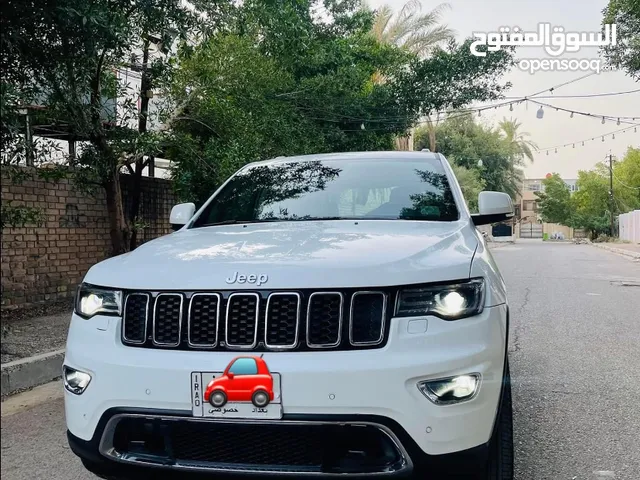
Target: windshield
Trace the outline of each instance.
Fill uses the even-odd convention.
[[[194,227],[199,227],[224,223],[243,223],[275,221],[297,221],[327,219],[382,219],[448,221],[458,220],[459,215],[448,180],[440,160],[426,158],[418,160],[379,160],[367,159],[283,162],[252,167],[237,174],[218,194],[195,222]]]

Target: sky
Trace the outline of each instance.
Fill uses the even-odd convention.
[[[640,148],[640,125],[636,134],[633,129],[615,135],[615,140],[609,134],[603,143],[601,137],[629,125],[617,125],[617,121],[608,121],[604,124],[598,119],[575,115],[571,119],[569,113],[545,108],[543,119],[536,119],[537,105],[523,103],[513,106],[513,112],[507,107],[482,112],[481,121],[495,124],[504,117],[513,117],[522,123],[522,130],[531,134],[531,138],[541,149],[535,153],[534,162],[525,168],[526,178],[543,178],[547,173],[558,172],[564,179],[576,178],[578,170],[588,170],[611,154],[621,159],[629,146]],[[481,0],[449,0],[450,9],[444,12],[442,21],[456,31],[459,40],[469,37],[475,32],[497,32],[501,26],[518,27],[524,31],[536,31],[539,23],[547,22],[554,26],[563,26],[566,32],[600,32],[602,12],[608,0]],[[589,98],[545,98],[540,101],[571,110],[616,117],[638,117],[634,123],[640,124],[640,92],[625,95]],[[546,93],[540,95],[579,95],[626,91],[640,89],[640,84],[620,71],[599,73],[557,89],[552,94]],[[503,80],[513,83],[507,96],[522,97],[585,76],[588,72],[551,72],[539,71],[531,74],[514,68]],[[550,58],[541,47],[518,47],[516,58]],[[598,58],[598,47],[583,47],[579,52],[562,54],[559,58]],[[398,11],[405,4],[405,0],[367,0],[372,9],[387,4]],[[422,0],[423,10],[427,12],[442,2]],[[577,146],[553,149],[547,154],[545,148],[575,142]],[[592,138],[596,141],[587,141],[583,147],[580,141]]]

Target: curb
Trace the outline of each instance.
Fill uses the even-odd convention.
[[[5,363],[1,367],[1,393],[2,397],[8,396],[20,391],[38,386],[44,384],[61,377],[62,367],[65,354],[65,350],[63,349]]]
[[[590,243],[592,245],[605,250],[632,258],[640,260],[640,253],[631,251],[630,250],[622,249],[596,243]]]

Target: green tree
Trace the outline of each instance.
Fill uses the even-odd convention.
[[[555,173],[543,180],[544,191],[533,193],[536,194],[539,214],[544,222],[556,223],[564,225],[568,225],[574,215],[573,209],[574,205],[571,201],[571,192],[559,174]]]
[[[486,189],[505,192],[515,198],[519,191],[522,183],[523,174],[520,167],[522,162],[521,158],[514,153],[510,143],[501,134],[499,130],[476,122],[472,115],[453,116],[445,121],[436,129],[438,151],[444,154],[452,163],[463,167],[469,170],[477,171]],[[428,145],[428,137],[429,133],[425,127],[418,131],[417,137],[418,149],[423,145]]]
[[[533,152],[538,149],[537,144],[529,139],[530,135],[528,132],[522,132],[519,128],[523,125],[516,119],[512,118],[508,119],[504,118],[500,123],[499,121],[499,129],[512,150],[514,155],[522,159],[526,158],[531,162],[533,162]]]
[[[573,195],[572,200],[575,209],[574,214],[568,223],[575,228],[583,228],[589,230],[593,239],[603,232],[609,232],[610,228],[610,208],[609,195],[608,168],[603,164],[598,164],[595,169],[588,171],[579,171],[576,185],[578,189]]]
[[[640,148],[629,147],[624,156],[620,161],[614,162],[613,173],[614,198],[621,213],[625,213],[636,209],[640,209]]]
[[[640,81],[640,2],[637,0],[609,0],[608,5],[602,10],[603,18],[602,22],[603,26],[607,24],[615,24],[617,29],[617,34],[618,38],[616,44],[603,47],[603,52],[609,64],[620,69],[624,70],[632,77]]]
[[[198,202],[203,200],[233,171],[249,162],[274,156],[334,151],[379,150],[392,149],[395,136],[404,132],[416,121],[420,113],[452,105],[464,105],[476,99],[496,98],[504,89],[497,78],[507,70],[512,58],[509,52],[494,52],[479,60],[469,60],[468,45],[450,45],[448,50],[436,50],[432,57],[422,60],[395,45],[381,44],[370,33],[374,12],[361,9],[358,2],[324,2],[333,20],[328,23],[315,21],[310,11],[313,3],[304,1],[280,0],[279,9],[267,8],[264,2],[253,0],[244,3],[232,24],[239,26],[230,32],[220,32],[200,45],[182,50],[172,89],[172,104],[179,106],[171,124],[175,137],[170,155],[175,162],[174,175],[178,188],[189,198]],[[382,72],[387,79],[383,84],[371,80],[374,72]]]
[[[477,212],[478,208],[478,196],[480,192],[484,190],[485,183],[482,179],[478,170],[474,169],[469,169],[456,164],[452,164],[452,168],[463,193],[469,209],[473,212]]]
[[[2,51],[3,83],[18,92],[15,107],[35,104],[41,111],[42,121],[82,143],[80,153],[74,158],[67,158],[79,188],[91,186],[104,189],[106,196],[113,254],[129,251],[132,226],[131,217],[125,214],[119,176],[124,167],[135,173],[140,173],[144,160],[160,153],[160,139],[155,133],[147,131],[147,106],[152,82],[154,87],[161,85],[171,65],[169,55],[149,56],[150,43],[154,42],[159,49],[169,54],[173,36],[186,40],[187,36],[208,30],[219,16],[219,4],[214,0],[199,0],[195,10],[179,0],[94,0],[90,2],[75,0],[63,0],[53,3],[46,0],[11,0],[3,8]],[[141,92],[119,81],[116,71],[132,66],[142,72]],[[143,107],[139,113],[136,105],[139,98]]]
[[[450,8],[449,4],[444,3],[427,12],[422,13],[422,3],[418,0],[411,0],[404,4],[400,11],[396,14],[391,6],[383,5],[376,11],[375,20],[371,30],[376,39],[382,44],[392,44],[409,51],[421,57],[427,56],[432,48],[454,38],[455,32],[441,23],[442,15],[445,10]]]

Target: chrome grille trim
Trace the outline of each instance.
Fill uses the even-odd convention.
[[[184,295],[180,293],[172,293],[164,292],[166,293],[161,293],[156,296],[155,299],[153,311],[152,334],[152,340],[153,344],[158,346],[165,347],[176,347],[180,345],[181,339],[182,322],[183,312]],[[158,303],[158,299],[167,296],[180,296],[180,302],[178,324],[178,335],[177,342],[173,343],[165,342],[160,342],[156,341],[156,314]]]
[[[332,348],[340,345],[342,338],[343,318],[344,296],[341,292],[329,291],[320,291],[312,293],[309,297],[307,309],[306,330],[306,338],[307,346],[311,348],[316,348],[320,349],[325,348]],[[330,344],[316,344],[311,342],[309,333],[310,331],[311,315],[310,315],[312,299],[317,295],[323,295],[327,296],[332,295],[338,295],[340,298],[338,333],[337,342]]]
[[[218,345],[219,335],[219,331],[220,313],[222,301],[222,296],[218,293],[194,293],[191,297],[189,301],[187,320],[187,340],[189,346],[197,348],[214,348]],[[217,298],[217,302],[215,326],[215,341],[213,344],[199,343],[195,343],[191,341],[191,327],[192,305],[194,298],[199,296],[208,296]]]
[[[383,342],[384,338],[386,320],[387,300],[387,296],[384,292],[378,291],[358,291],[353,294],[351,298],[349,318],[349,341],[351,345],[358,346],[366,346],[377,345]],[[380,334],[376,341],[366,342],[355,342],[353,339],[354,304],[355,299],[359,295],[381,295],[383,300]]]
[[[126,343],[137,345],[140,345],[145,343],[147,339],[147,334],[149,313],[149,309],[150,295],[147,293],[141,293],[137,292],[135,293],[131,293],[126,296],[125,303],[123,309],[123,314],[122,327],[121,331],[123,340]],[[146,298],[146,302],[144,324],[144,333],[142,341],[131,340],[126,337],[125,330],[126,332],[125,325],[127,320],[126,315],[126,306],[129,298],[134,296],[142,296]]]
[[[264,343],[267,348],[280,350],[293,349],[297,347],[299,335],[299,328],[301,312],[301,297],[299,293],[295,292],[274,292],[269,295],[266,306],[265,315],[265,322]],[[293,344],[287,345],[272,345],[268,343],[269,321],[269,310],[271,299],[277,296],[295,296],[297,299],[296,320],[295,327],[295,336]]]
[[[245,350],[249,350],[255,348],[258,343],[258,332],[260,308],[260,295],[257,293],[252,293],[236,292],[229,295],[227,302],[225,320],[225,343],[227,347],[235,348]],[[256,312],[255,316],[254,339],[253,343],[249,345],[237,345],[229,342],[229,312],[231,304],[231,299],[236,296],[252,296],[256,298]]]

